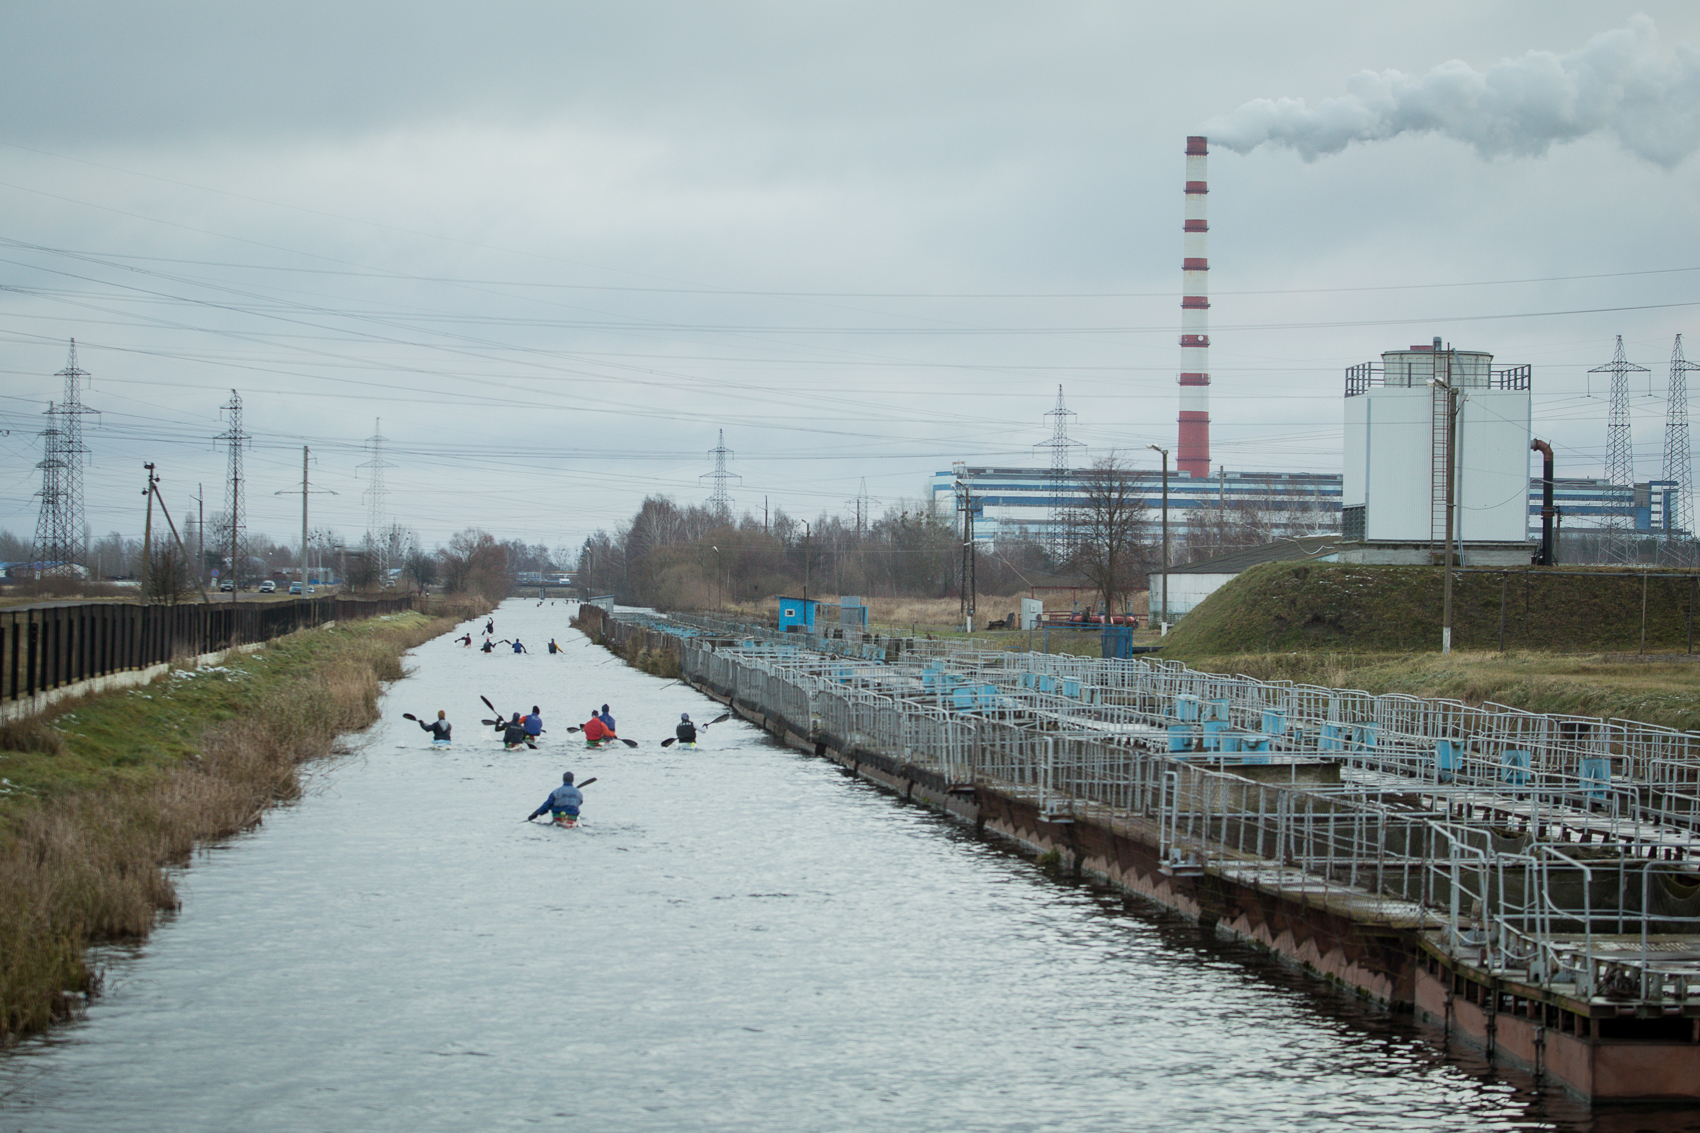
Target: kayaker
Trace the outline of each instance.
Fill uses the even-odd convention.
[[[493,636],[493,617],[487,620],[486,626],[484,631],[487,636]]]
[[[512,646],[512,651],[516,654],[526,653],[525,648],[519,639],[514,639],[511,644]]]
[[[437,719],[429,724],[423,721],[418,722],[422,729],[432,733],[433,740],[439,742],[449,742],[451,738],[451,726],[446,719],[446,710],[439,710]]]
[[[551,813],[553,820],[568,825],[575,824],[580,812],[583,799],[582,793],[574,784],[574,775],[571,771],[563,773],[562,785],[553,790],[543,804],[528,816],[527,821],[531,821],[547,811]]]
[[[514,712],[510,721],[504,727],[503,743],[510,749],[531,743],[526,734],[524,723],[519,713]]]
[[[616,729],[615,720],[610,713],[608,703],[601,706],[599,718],[611,736],[615,733]]]
[[[561,651],[554,638],[551,638],[547,647],[547,652],[550,654],[554,654]]]
[[[463,646],[464,647],[472,647],[472,635],[469,633],[458,639]]]
[[[487,654],[493,653],[494,648],[494,644],[488,637],[480,647],[481,651]]]
[[[590,744],[596,744],[608,739],[617,738],[613,730],[603,723],[602,718],[593,713],[590,718],[582,727],[585,740]]]
[[[676,739],[681,744],[695,744],[697,736],[696,728],[687,713],[681,713],[681,721],[676,728]]]
[[[534,705],[530,714],[523,719],[524,731],[529,740],[534,740],[544,731],[539,707]]]

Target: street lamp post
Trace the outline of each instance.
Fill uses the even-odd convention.
[[[1169,450],[1154,444],[1147,447],[1160,453],[1162,461],[1162,583],[1160,627],[1162,635],[1166,636],[1168,626],[1167,613],[1169,559],[1170,555],[1168,508],[1168,462]]]

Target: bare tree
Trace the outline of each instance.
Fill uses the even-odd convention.
[[[1095,462],[1077,481],[1081,489],[1069,519],[1074,541],[1069,564],[1098,590],[1106,614],[1116,613],[1119,601],[1131,594],[1148,560],[1150,517],[1131,468],[1114,453]]]
[[[405,561],[405,572],[413,581],[416,587],[422,592],[435,583],[438,577],[438,559],[415,546],[408,554]]]
[[[162,604],[176,604],[186,599],[190,589],[194,584],[189,574],[188,566],[173,543],[162,541],[151,548],[149,556],[147,595],[149,600]]]

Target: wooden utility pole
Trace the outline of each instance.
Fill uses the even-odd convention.
[[[151,521],[154,492],[154,463],[145,463],[146,481],[144,492],[147,502],[140,572],[141,592],[141,601],[144,606],[149,605],[149,562],[151,555]]]

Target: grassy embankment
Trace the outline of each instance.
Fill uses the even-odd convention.
[[[1454,654],[1439,655],[1442,576],[1434,569],[1277,562],[1250,569],[1186,616],[1164,643],[1162,655],[1198,669],[1385,693],[1452,698],[1475,704],[1491,701],[1529,710],[1627,718],[1682,729],[1700,729],[1700,669],[1685,652],[1695,584],[1690,579],[1609,578],[1603,572],[1472,574],[1454,578]],[[1498,652],[1502,614],[1507,652]]]
[[[300,765],[331,753],[337,735],[366,728],[375,720],[380,683],[402,677],[401,653],[452,628],[455,619],[482,615],[488,604],[446,605],[438,600],[428,615],[410,613],[292,634],[250,655],[231,654],[224,664],[200,670],[179,669],[143,688],[65,702],[48,713],[0,729],[0,1042],[43,1028],[99,985],[85,955],[89,943],[145,936],[159,912],[178,904],[167,867],[186,864],[197,845],[248,829],[272,805],[296,798]]]

